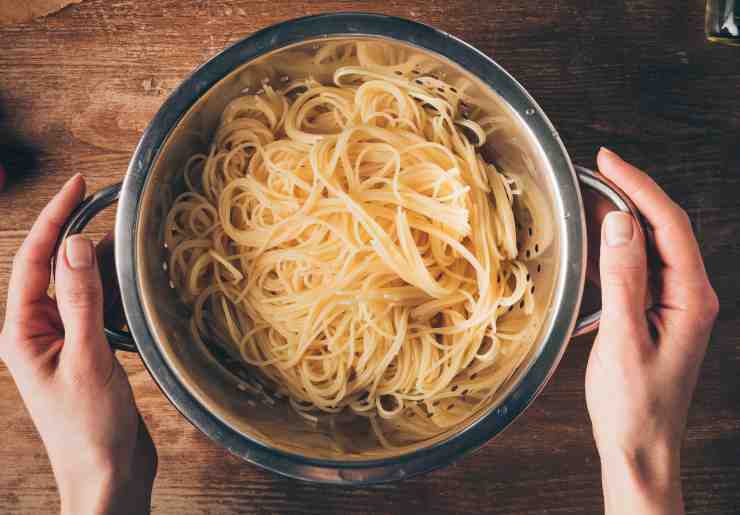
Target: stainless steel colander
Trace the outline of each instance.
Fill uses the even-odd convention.
[[[89,197],[70,220],[64,235],[78,232],[100,210],[118,199],[115,235],[117,272],[130,333],[106,330],[114,348],[138,352],[160,388],[183,415],[208,436],[242,458],[281,474],[317,482],[361,484],[392,480],[438,468],[480,446],[507,427],[528,406],[550,378],[572,335],[594,329],[598,321],[598,313],[577,321],[585,278],[587,245],[581,187],[594,188],[621,209],[637,215],[629,201],[601,176],[573,165],[554,127],[527,91],[500,66],[468,44],[433,28],[406,20],[379,15],[338,13],[298,19],[267,28],[233,45],[199,68],[169,96],[141,138],[123,182]],[[360,43],[372,46],[391,63],[413,61],[419,74],[435,74],[480,103],[501,120],[500,129],[487,146],[484,153],[522,181],[533,194],[518,214],[521,249],[537,286],[534,343],[531,355],[486,407],[470,414],[465,423],[404,449],[383,449],[366,424],[351,424],[339,428],[331,423],[312,426],[296,415],[285,400],[272,395],[260,382],[258,374],[191,343],[188,312],[169,285],[162,225],[171,202],[182,186],[183,163],[194,153],[206,148],[225,104],[246,89],[256,91],[267,82],[276,85],[304,74],[327,81],[333,72],[331,59],[316,58],[318,53],[332,55],[326,48]]]

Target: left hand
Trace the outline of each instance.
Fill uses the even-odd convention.
[[[55,288],[57,300],[47,296],[51,272],[50,260],[62,225],[84,196],[85,182],[78,174],[70,180],[42,212],[16,255],[10,281],[5,323],[0,334],[0,356],[8,367],[45,445],[60,492],[63,513],[148,513],[152,483],[156,472],[157,456],[152,440],[137,410],[127,377],[107,343],[103,329],[103,292],[93,243],[82,235],[71,236],[61,246],[57,260]]]
[[[680,474],[680,452],[690,403],[719,306],[717,296],[710,283],[688,215],[646,174],[610,151],[602,149],[598,156],[599,169],[631,198],[650,226],[659,261],[652,269],[656,285],[652,292],[653,306],[647,311],[648,275],[645,238],[636,221],[629,215],[617,212],[609,213],[604,220],[600,259],[602,298],[602,316],[598,334],[588,362],[586,381],[587,404],[601,461],[606,514],[680,514],[684,512]]]

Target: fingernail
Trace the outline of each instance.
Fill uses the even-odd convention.
[[[82,235],[73,235],[67,239],[66,248],[66,254],[67,260],[71,268],[78,270],[89,268],[93,262],[93,249],[91,241]]]
[[[604,154],[605,155],[613,157],[621,160],[620,156],[613,151],[603,146],[601,146],[599,152]]]
[[[612,247],[620,247],[630,242],[633,236],[633,227],[632,218],[630,214],[619,212],[611,212],[606,215],[604,222],[605,226],[605,234],[607,246]]]
[[[78,172],[65,182],[63,189],[67,187],[76,181],[81,177],[82,177],[82,174]]]

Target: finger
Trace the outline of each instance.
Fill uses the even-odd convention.
[[[25,304],[37,301],[45,296],[50,282],[51,259],[60,231],[67,219],[76,207],[83,199],[85,191],[85,182],[81,175],[77,174],[68,181],[59,192],[42,211],[16,255],[9,285],[9,289],[8,310],[12,311]]]
[[[602,293],[602,316],[600,326],[603,331],[624,335],[625,340],[641,340],[648,334],[645,303],[647,287],[647,267],[644,238],[634,218],[630,214],[619,212],[611,212],[605,218],[602,227],[600,273]]]
[[[101,379],[111,372],[112,360],[112,353],[104,335],[102,286],[92,242],[83,235],[73,235],[65,240],[57,268],[55,285],[58,307],[65,330],[65,340],[61,359],[74,362],[78,367],[82,366],[87,372],[95,374]]]
[[[600,288],[599,266],[600,260],[601,231],[604,219],[608,213],[614,210],[614,205],[610,202],[602,195],[591,189],[585,189],[582,193],[584,206],[588,214],[587,221],[588,250],[587,254],[588,258],[587,263],[587,278],[589,282]]]
[[[638,208],[645,216],[653,231],[653,238],[658,256],[663,268],[657,278],[662,285],[659,297],[655,300],[658,307],[670,310],[681,316],[672,317],[673,325],[693,327],[697,325],[697,320],[702,321],[698,325],[702,327],[711,327],[718,309],[717,297],[709,281],[698,244],[695,237],[687,214],[663,192],[661,188],[644,173],[625,162],[610,150],[602,149],[598,154],[599,169],[625,191],[634,201]]]
[[[633,201],[638,209],[646,218],[653,231],[657,251],[664,267],[679,276],[683,284],[704,284],[708,282],[699,247],[692,230],[690,221],[687,215],[648,175],[624,161],[616,153],[602,147],[597,157],[599,170],[625,192]]]

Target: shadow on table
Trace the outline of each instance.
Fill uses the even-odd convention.
[[[12,125],[12,119],[7,108],[7,104],[0,90],[0,163],[6,171],[7,175],[6,189],[11,187],[22,177],[38,172],[39,162],[38,158],[39,149],[24,139]]]

